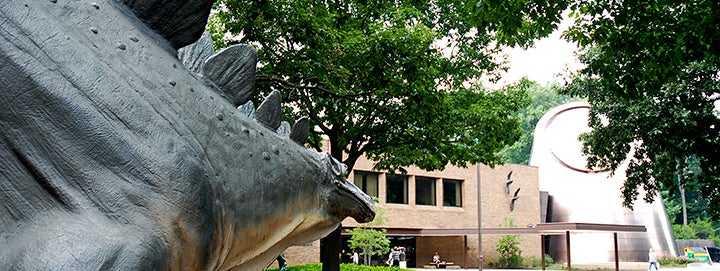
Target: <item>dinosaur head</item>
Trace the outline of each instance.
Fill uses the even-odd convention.
[[[295,144],[278,145],[278,152],[270,151],[266,159],[249,161],[253,170],[240,177],[238,182],[227,182],[225,187],[227,192],[222,203],[223,209],[219,214],[225,216],[219,225],[222,229],[216,230],[219,250],[214,253],[213,268],[220,269],[259,270],[264,267],[281,252],[290,246],[303,244],[322,238],[337,228],[346,217],[352,217],[360,223],[371,221],[375,215],[374,204],[370,197],[353,184],[347,180],[347,167],[326,153],[318,153],[302,148]]]
[[[357,222],[362,223],[369,222],[373,220],[375,213],[374,204],[371,198],[352,183],[347,180],[347,166],[332,158],[329,154],[325,153],[325,157],[326,163],[330,169],[331,179],[332,184],[327,192],[327,199],[328,211],[331,215],[342,218],[347,217],[353,217]]]

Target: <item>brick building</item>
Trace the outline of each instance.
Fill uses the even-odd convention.
[[[403,246],[407,248],[408,267],[421,267],[430,262],[434,253],[438,252],[443,260],[468,268],[478,268],[478,236],[477,232],[478,218],[478,167],[473,165],[466,168],[448,166],[445,170],[428,172],[413,167],[407,168],[408,172],[404,175],[373,171],[371,161],[360,159],[349,176],[350,180],[371,196],[379,199],[379,206],[386,209],[386,221],[381,227],[386,229],[392,246]],[[481,182],[482,228],[506,227],[509,220],[517,227],[527,227],[541,223],[541,203],[538,182],[538,168],[524,165],[506,164],[490,168],[483,165],[479,165],[479,174]],[[319,241],[299,246],[294,246],[285,251],[285,255],[290,265],[313,262],[319,262]],[[520,235],[523,256],[540,258],[540,235]],[[482,239],[483,257],[485,263],[497,260],[498,256],[495,248],[500,235],[491,235],[483,234]],[[342,224],[343,228],[353,228],[359,224],[349,217]],[[512,198],[518,189],[518,198],[512,211],[510,206]],[[506,190],[506,180],[510,171],[512,182]],[[345,247],[350,236],[343,236],[343,244]]]
[[[429,263],[434,252],[438,252],[444,261],[449,261],[466,268],[478,268],[478,182],[481,189],[481,218],[483,231],[482,240],[483,262],[496,261],[498,256],[495,250],[500,235],[491,235],[486,233],[513,232],[522,234],[520,247],[525,257],[541,258],[540,234],[545,234],[544,243],[548,254],[558,261],[591,264],[615,261],[616,269],[620,260],[627,262],[646,262],[649,249],[675,255],[677,250],[660,194],[652,204],[637,200],[632,210],[622,207],[619,192],[625,180],[625,164],[612,173],[601,169],[586,169],[578,135],[589,130],[587,123],[590,106],[585,102],[575,102],[559,106],[549,111],[538,121],[530,162],[532,166],[505,164],[493,168],[471,165],[466,168],[449,166],[443,171],[429,172],[410,167],[406,176],[372,171],[372,161],[359,160],[349,178],[371,196],[379,198],[379,206],[386,209],[387,222],[381,226],[387,229],[393,245],[402,245],[409,249],[408,267],[420,267]],[[308,244],[289,248],[286,254],[291,264],[319,262],[319,241]],[[342,224],[345,229],[358,226],[354,220],[346,219]],[[519,187],[518,198],[512,212],[510,208],[511,199]],[[506,226],[508,220],[512,220],[517,228],[512,230],[496,228]],[[513,183],[506,190],[506,178],[511,171]],[[570,246],[570,231],[574,233],[573,246]]]

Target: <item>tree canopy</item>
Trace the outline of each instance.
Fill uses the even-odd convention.
[[[517,115],[521,125],[522,135],[516,143],[505,148],[501,153],[504,158],[503,162],[528,165],[530,159],[534,136],[534,131],[540,118],[550,110],[555,107],[571,101],[579,100],[566,95],[559,94],[560,88],[560,84],[555,84],[544,86],[523,77],[518,83],[507,86],[507,88],[520,89],[524,90],[528,95],[531,102],[529,106],[518,111]]]
[[[310,145],[319,149],[322,135],[329,140],[331,154],[352,168],[356,160],[363,155],[376,162],[376,168],[394,170],[413,165],[428,170],[441,170],[449,163],[461,166],[471,163],[497,164],[502,161],[499,151],[519,138],[521,131],[514,113],[529,103],[523,91],[492,91],[482,88],[480,77],[493,76],[503,67],[491,56],[501,48],[495,41],[501,38],[505,44],[529,44],[537,33],[521,32],[527,29],[522,19],[501,24],[493,20],[476,20],[483,14],[505,20],[513,17],[500,13],[508,11],[499,4],[460,0],[426,1],[357,1],[219,0],[210,21],[210,29],[218,47],[240,42],[250,43],[258,48],[259,62],[256,90],[265,94],[273,89],[281,89],[289,118],[296,119],[306,114],[316,129]]]
[[[648,191],[644,199],[651,202],[657,190],[678,191],[678,185],[698,188],[702,197],[708,198],[710,206],[720,206],[720,141],[720,123],[717,107],[720,90],[718,67],[720,54],[720,2],[712,0],[691,1],[652,1],[648,2],[608,1],[578,1],[571,4],[571,16],[576,22],[565,34],[567,38],[578,43],[582,51],[581,61],[587,66],[581,70],[566,89],[565,93],[587,97],[591,107],[590,132],[582,136],[589,166],[616,169],[625,161],[632,150],[627,171],[627,179],[622,190],[625,205],[631,207],[641,190]],[[711,208],[707,211],[714,217],[720,217],[720,208]]]

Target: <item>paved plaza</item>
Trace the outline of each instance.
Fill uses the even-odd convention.
[[[711,270],[716,270],[720,271],[720,266],[706,266],[702,267],[684,267],[686,268],[678,267],[674,267],[660,268],[659,271],[691,271],[696,270],[700,271]],[[518,271],[524,269],[490,269],[484,268],[483,271]],[[630,269],[624,269],[620,268],[621,271],[644,271],[648,268]],[[615,270],[613,269],[601,268],[603,269],[579,269],[582,270],[591,270],[606,271]],[[414,268],[409,268],[409,270],[423,271],[427,271],[432,269]],[[479,269],[452,269],[450,270],[465,271],[476,271]],[[552,271],[563,271],[559,270],[555,269]],[[526,269],[529,270],[537,270],[535,269]]]
[[[720,263],[716,263],[715,265],[711,265],[704,263],[689,264],[687,267],[660,267],[659,271],[704,271],[715,270],[720,271]],[[624,262],[620,264],[620,271],[644,271],[648,270],[648,263],[640,262]],[[594,269],[585,265],[580,264],[572,266],[573,270],[591,270],[606,271],[615,270],[614,265],[615,264],[601,265]],[[483,268],[483,271],[518,271],[524,269],[499,269]],[[452,269],[450,270],[465,271],[476,271],[479,269]],[[431,270],[432,269],[414,268],[409,268],[410,270],[425,271]],[[554,268],[553,271],[561,271],[566,269],[559,270]],[[537,270],[535,269],[526,269],[529,270]]]

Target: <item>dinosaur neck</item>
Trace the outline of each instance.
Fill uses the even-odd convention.
[[[321,238],[337,227],[338,223],[329,221],[323,211],[306,201],[300,200],[292,203],[284,212],[272,213],[260,222],[253,226],[248,225],[240,226],[227,224],[222,230],[222,234],[217,237],[222,238],[215,243],[223,245],[214,249],[210,265],[212,270],[261,270],[287,247],[304,243]]]
[[[217,196],[215,211],[216,219],[212,250],[209,265],[214,270],[222,270],[234,268],[241,270],[261,270],[288,246],[305,243],[320,238],[325,235],[337,225],[337,219],[331,219],[325,210],[328,190],[322,186],[332,184],[328,181],[322,182],[323,178],[327,179],[328,172],[322,171],[327,168],[322,162],[320,154],[311,151],[258,125],[250,119],[239,117],[228,121],[227,125],[216,129],[212,134],[218,137],[205,142],[217,142],[228,137],[233,139],[223,144],[211,144],[207,154],[220,153],[209,157],[224,157],[228,159],[219,161],[209,161],[216,171],[210,181]],[[232,166],[243,163],[242,167]]]

